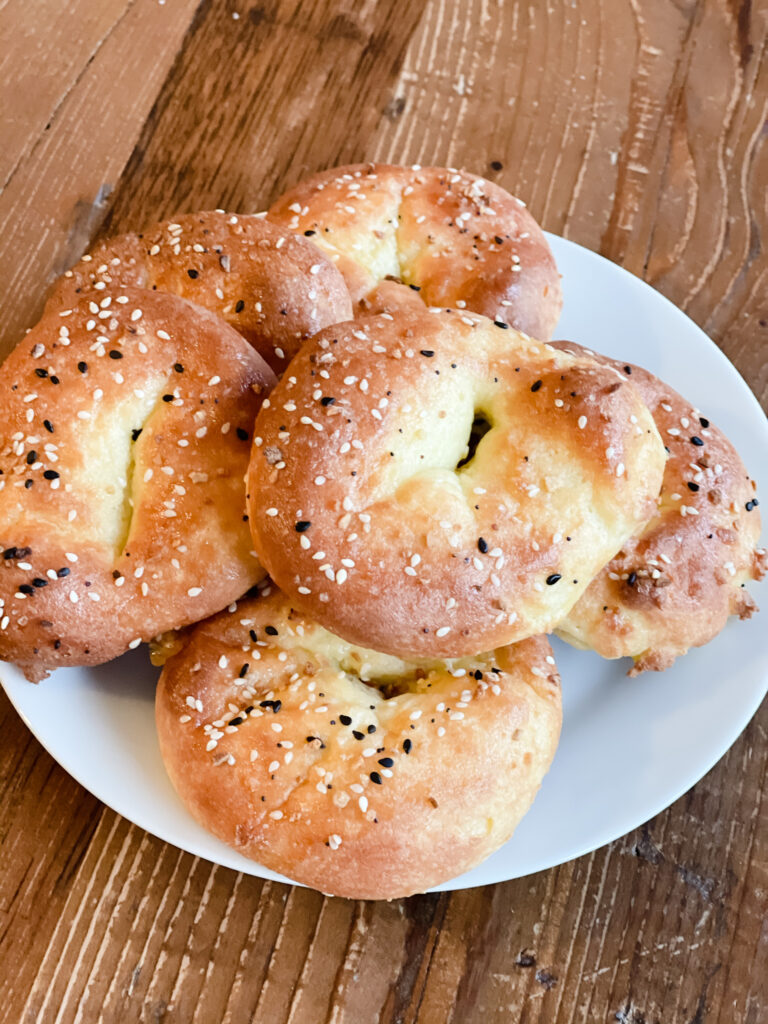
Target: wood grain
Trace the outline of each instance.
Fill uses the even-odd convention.
[[[7,351],[37,315],[51,278],[101,234],[194,207],[260,208],[308,171],[350,160],[446,163],[481,171],[523,196],[544,226],[600,251],[658,287],[704,327],[737,365],[763,402],[768,401],[768,261],[763,248],[767,222],[768,6],[763,0],[506,0],[202,0],[107,0],[103,3],[0,2],[2,114],[0,269],[4,283],[2,343]],[[528,1024],[760,1024],[768,1018],[768,707],[764,707],[726,757],[688,794],[644,827],[603,849],[554,870],[492,887],[380,904],[352,903],[239,875],[174,850],[103,807],[68,777],[34,741],[2,695],[0,718],[0,1021],[210,1022],[461,1024],[518,1021]]]

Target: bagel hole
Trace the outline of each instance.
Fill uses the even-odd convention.
[[[475,456],[479,445],[484,436],[492,429],[492,425],[487,416],[483,411],[477,410],[474,415],[467,443],[467,451],[465,456],[455,465],[457,470],[462,469],[471,463]]]

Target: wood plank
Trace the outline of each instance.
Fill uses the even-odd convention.
[[[173,5],[160,5],[154,0],[135,0],[92,45],[94,49],[67,92],[47,99],[49,124],[37,116],[35,140],[16,141],[16,150],[22,154],[0,197],[0,278],[4,283],[3,306],[3,332],[0,341],[0,357],[7,354],[40,313],[50,283],[85,251],[108,209],[109,198],[126,163],[188,27],[199,0],[177,0]],[[40,64],[56,60],[53,50],[61,47],[62,33],[49,37],[46,50],[38,55]],[[147,55],[139,68],[136,55]],[[79,3],[78,13],[92,5]]]
[[[21,0],[10,0],[0,8],[0,38],[5,42],[0,51],[0,137],[4,140],[0,155],[0,181],[4,189],[21,162],[50,128],[58,110],[100,48],[130,7],[130,0],[108,0],[99,4],[83,5],[74,0],[36,0],[35,4]]]

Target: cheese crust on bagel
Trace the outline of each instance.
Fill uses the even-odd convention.
[[[556,632],[575,647],[592,648],[605,658],[632,656],[635,660],[630,676],[648,669],[662,671],[689,648],[705,644],[721,631],[730,615],[749,618],[757,608],[745,585],[748,581],[761,579],[766,570],[766,550],[758,547],[761,525],[754,483],[734,448],[721,431],[671,387],[644,369],[594,354],[570,342],[557,342],[556,348],[579,355],[587,354],[615,372],[617,381],[632,381],[652,413],[669,452],[657,513],[641,532],[630,539],[591,584]]]
[[[545,236],[522,202],[497,185],[475,175],[454,169],[370,164],[333,168],[303,181],[283,195],[270,209],[268,218],[310,238],[337,263],[361,312],[378,312],[381,298],[376,286],[388,279],[398,280],[415,289],[427,305],[464,308],[504,322],[543,341],[550,338],[559,317],[562,303],[560,277]]]
[[[282,371],[298,349],[302,341],[325,326],[352,317],[351,300],[341,274],[315,245],[267,221],[264,215],[244,215],[213,211],[185,215],[151,226],[141,233],[130,233],[102,241],[59,280],[49,300],[47,309],[67,309],[84,297],[129,286],[170,292],[215,312],[243,335],[278,374]]]
[[[253,422],[262,396],[274,383],[274,374],[250,345],[218,317],[175,296],[126,288],[62,312],[48,311],[0,368],[0,658],[18,663],[30,679],[38,680],[58,666],[102,663],[158,633],[212,615],[265,575],[253,554],[245,513],[243,476],[247,468]]]
[[[448,311],[424,311],[376,315],[328,328],[307,342],[258,415],[248,479],[250,522],[256,551],[277,585],[318,622],[349,641],[402,657],[454,657],[474,654],[551,630],[565,615],[605,563],[654,514],[666,456],[653,420],[632,385],[590,359],[571,356],[478,316]]]
[[[549,645],[543,636],[462,661],[411,663],[347,644],[295,610],[282,594],[267,586],[262,597],[251,598],[186,632],[182,648],[165,666],[157,689],[156,714],[161,751],[168,773],[183,802],[203,826],[247,857],[326,893],[354,898],[392,899],[423,891],[476,865],[506,841],[530,805],[555,753],[561,722],[560,682]]]

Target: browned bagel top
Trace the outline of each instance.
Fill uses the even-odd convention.
[[[156,708],[161,751],[171,779],[188,808],[203,825],[248,857],[325,892],[356,898],[392,899],[428,888],[473,866],[505,841],[528,808],[552,759],[560,730],[560,685],[549,645],[543,636],[463,661],[409,663],[347,644],[295,610],[284,596],[267,585],[262,598],[246,600],[184,634],[182,650],[167,663],[158,686]]]
[[[327,329],[306,344],[257,418],[249,478],[249,506],[255,547],[273,579],[296,602],[328,628],[356,643],[402,656],[460,657],[546,631],[562,618],[604,563],[653,514],[663,472],[664,451],[653,421],[632,384],[617,381],[614,370],[557,351],[479,317],[455,312],[425,310],[364,318]],[[471,453],[473,430],[483,435]]]
[[[595,354],[571,342],[559,342],[553,347],[581,356],[587,354],[615,372],[617,381],[631,381],[649,408],[668,451],[658,511],[648,524],[627,542],[593,582],[557,630],[560,634],[580,646],[592,646],[604,657],[634,656],[633,674],[648,669],[664,669],[691,647],[706,643],[722,629],[730,613],[748,617],[757,607],[743,584],[766,573],[766,550],[757,548],[761,527],[755,484],[730,441],[711,421],[666,383],[640,367]]]
[[[464,308],[505,322],[530,335],[547,341],[557,322],[562,304],[559,274],[544,235],[522,201],[481,177],[454,169],[371,164],[333,168],[307,179],[285,193],[270,209],[269,218],[309,237],[335,261],[346,280],[354,301],[360,304],[387,278],[397,279],[417,290],[427,305]],[[364,309],[376,312],[369,299]]]
[[[246,337],[274,370],[280,374],[305,339],[327,325],[352,317],[351,303],[342,275],[316,246],[257,215],[246,215],[212,211],[184,215],[151,226],[140,233],[130,233],[102,241],[59,281],[48,303],[48,309],[65,309],[77,302],[79,297],[126,286],[171,292],[213,311]]]
[[[32,678],[60,665],[98,663],[163,630],[202,618],[234,599],[264,574],[253,555],[245,517],[243,475],[247,467],[253,421],[263,392],[272,386],[275,376],[249,344],[222,319],[175,296],[127,288],[85,300],[67,311],[49,310],[0,368],[0,658],[17,661]]]

